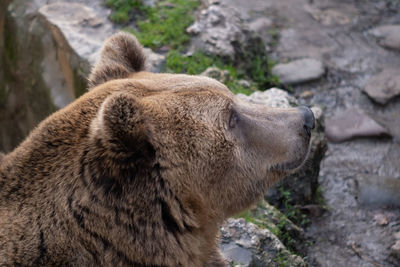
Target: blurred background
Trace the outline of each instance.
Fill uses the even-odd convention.
[[[207,75],[224,83],[240,97],[249,101],[277,107],[304,105],[312,107],[318,123],[313,133],[311,152],[306,165],[296,173],[277,184],[266,194],[265,200],[234,218],[229,219],[221,229],[220,247],[232,266],[400,266],[400,0],[142,0],[1,0],[0,5],[0,151],[11,152],[41,120],[85,93],[88,73],[98,57],[103,41],[112,34],[121,30],[133,33],[146,48],[149,71]]]

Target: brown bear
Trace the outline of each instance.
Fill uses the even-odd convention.
[[[217,248],[219,227],[224,219],[244,209],[262,197],[269,185],[301,165],[308,153],[310,130],[314,125],[313,113],[307,108],[278,109],[243,103],[221,83],[206,77],[175,74],[156,74],[143,71],[145,64],[142,48],[133,35],[119,33],[105,42],[100,59],[90,75],[90,90],[70,105],[53,114],[37,126],[25,141],[12,152],[2,157],[0,163],[0,266],[64,265],[75,266],[225,266]]]

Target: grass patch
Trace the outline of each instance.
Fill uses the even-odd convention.
[[[272,87],[279,86],[280,82],[278,77],[276,75],[272,75],[271,72],[272,67],[275,65],[275,62],[269,59],[266,54],[262,55],[258,54],[251,58],[249,65],[249,75],[258,86],[260,88],[268,88]]]
[[[163,46],[168,46],[175,49],[180,48],[191,39],[185,30],[193,21],[193,14],[199,4],[199,0],[177,0],[159,1],[155,7],[148,7],[143,5],[140,0],[107,0],[106,5],[115,11],[110,16],[111,20],[117,23],[126,23],[133,19],[136,23],[137,29],[126,29],[135,35],[142,45],[155,49],[159,48]]]
[[[297,207],[293,206],[292,202],[293,202],[290,191],[281,186],[279,189],[280,194],[281,193],[282,197],[282,201],[283,207],[281,211],[284,213],[287,218],[296,224],[305,227],[310,224],[310,220],[307,215],[301,212]]]
[[[288,217],[273,206],[264,201],[262,201],[254,208],[245,211],[238,215],[237,218],[241,218],[256,225],[260,228],[268,229],[272,233],[281,241],[290,252],[295,254],[299,253],[298,248],[298,240],[295,239],[302,238],[298,235],[300,230]]]
[[[112,9],[113,11],[110,17],[111,20],[116,23],[120,23],[120,24],[129,22],[133,13],[140,11],[141,14],[145,11],[145,7],[142,4],[141,0],[107,0],[106,2],[106,6]]]
[[[247,88],[240,84],[239,80],[245,77],[238,73],[236,68],[230,63],[224,62],[221,58],[210,56],[198,51],[189,56],[182,55],[179,51],[175,50],[170,50],[167,56],[166,65],[166,72],[175,73],[185,73],[193,75],[202,73],[209,67],[216,67],[222,70],[227,70],[230,75],[230,79],[226,80],[225,84],[234,94],[241,93],[248,95],[254,92],[255,88]]]
[[[199,74],[206,70],[209,67],[216,67],[222,70],[227,70],[229,73],[231,78],[225,81],[225,85],[233,92],[236,94],[241,93],[248,95],[254,92],[259,86],[259,84],[253,83],[249,88],[241,85],[240,80],[243,79],[249,79],[242,69],[241,71],[233,65],[233,63],[224,61],[222,58],[207,55],[202,52],[198,51],[189,56],[182,55],[182,54],[175,50],[173,50],[168,53],[167,57],[166,66],[166,71],[172,73],[185,73],[194,75]]]

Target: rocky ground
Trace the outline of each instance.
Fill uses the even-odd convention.
[[[256,1],[223,0],[223,3],[240,9],[250,21],[266,15],[272,21],[270,28],[278,28],[280,37],[278,43],[269,51],[280,64],[275,69],[276,74],[282,77],[282,81],[290,84],[302,103],[310,105],[320,105],[324,110],[326,121],[326,132],[331,141],[325,158],[321,165],[319,180],[328,210],[322,216],[312,217],[312,222],[305,232],[313,242],[308,248],[308,260],[312,265],[321,266],[398,266],[400,218],[400,161],[399,132],[400,120],[400,98],[396,97],[400,92],[400,87],[398,82],[400,67],[400,30],[400,3],[396,1],[296,1],[292,0],[270,1]],[[321,63],[325,71],[322,76]]]
[[[261,211],[252,211],[252,216],[246,219],[230,219],[221,230],[221,248],[232,264],[243,266],[304,266],[306,261],[312,266],[400,266],[400,96],[400,1],[396,0],[246,0],[203,0],[194,23],[186,31],[192,35],[187,55],[199,50],[239,62],[260,49],[257,35],[262,39],[265,45],[262,50],[278,63],[271,71],[280,79],[281,87],[292,92],[296,99],[277,89],[242,97],[250,101],[261,102],[275,107],[301,104],[313,106],[319,123],[314,135],[312,152],[305,168],[282,183],[291,190],[295,203],[310,215],[311,223],[302,231],[272,207],[264,203]],[[122,27],[109,21],[110,11],[101,0],[66,0],[62,1],[44,0],[0,2],[0,62],[5,68],[0,69],[0,120],[2,124],[0,131],[0,149],[8,151],[18,144],[33,126],[55,109],[65,106],[84,91],[86,75],[97,56],[103,40]],[[166,57],[147,49],[150,59],[150,68],[155,71],[161,70]],[[210,68],[204,74],[223,80],[229,79],[229,73]],[[279,187],[275,187],[266,197],[273,202],[281,200]],[[330,142],[324,160],[320,163],[327,147],[323,132],[323,117],[325,117],[325,132]],[[290,249],[306,255],[303,259],[292,254]],[[243,80],[239,83],[245,87],[251,86],[251,81]],[[143,1],[150,6],[158,1]],[[3,12],[7,3],[11,2],[7,12]],[[289,238],[281,233],[291,233]],[[318,191],[322,198],[316,199]]]

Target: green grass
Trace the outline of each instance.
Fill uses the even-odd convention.
[[[272,87],[279,86],[279,78],[275,75],[271,75],[271,70],[276,63],[269,59],[266,54],[261,55],[257,54],[250,60],[248,74],[261,90]]]
[[[283,209],[281,210],[289,220],[300,226],[305,227],[310,224],[310,220],[307,215],[303,214],[297,207],[293,206],[292,202],[291,192],[283,187],[282,185],[279,189],[279,191],[281,194],[283,199],[282,204],[283,202]]]
[[[132,13],[136,11],[136,12],[140,10],[142,14],[144,10],[142,4],[140,0],[107,0],[106,2],[106,6],[114,10],[110,16],[110,18],[113,22],[120,23],[125,23],[129,22]]]
[[[230,73],[231,78],[226,81],[225,84],[230,90],[236,94],[241,93],[248,95],[255,91],[251,88],[246,88],[242,86],[239,82],[240,79],[244,78],[243,75],[238,74],[237,69],[230,63],[224,62],[221,58],[210,56],[198,51],[189,56],[182,55],[179,51],[175,50],[170,50],[167,56],[166,65],[166,72],[175,73],[185,73],[193,75],[202,73],[209,67],[216,67],[222,70],[226,70]]]
[[[260,228],[268,229],[272,233],[283,243],[290,252],[296,254],[296,242],[295,237],[291,236],[292,231],[290,230],[292,223],[289,218],[274,207],[265,202],[262,202],[257,205],[257,207],[249,210],[244,211],[235,217],[244,219],[248,222],[250,222],[256,225]]]
[[[140,0],[107,0],[106,5],[114,10],[110,17],[111,20],[118,23],[127,23],[133,18],[136,23],[137,29],[126,29],[136,35],[142,45],[155,49],[165,46],[176,49],[181,47],[191,39],[186,32],[186,28],[192,24],[194,12],[199,5],[199,1],[195,0],[179,0],[159,1],[155,7],[149,7],[143,6]]]

